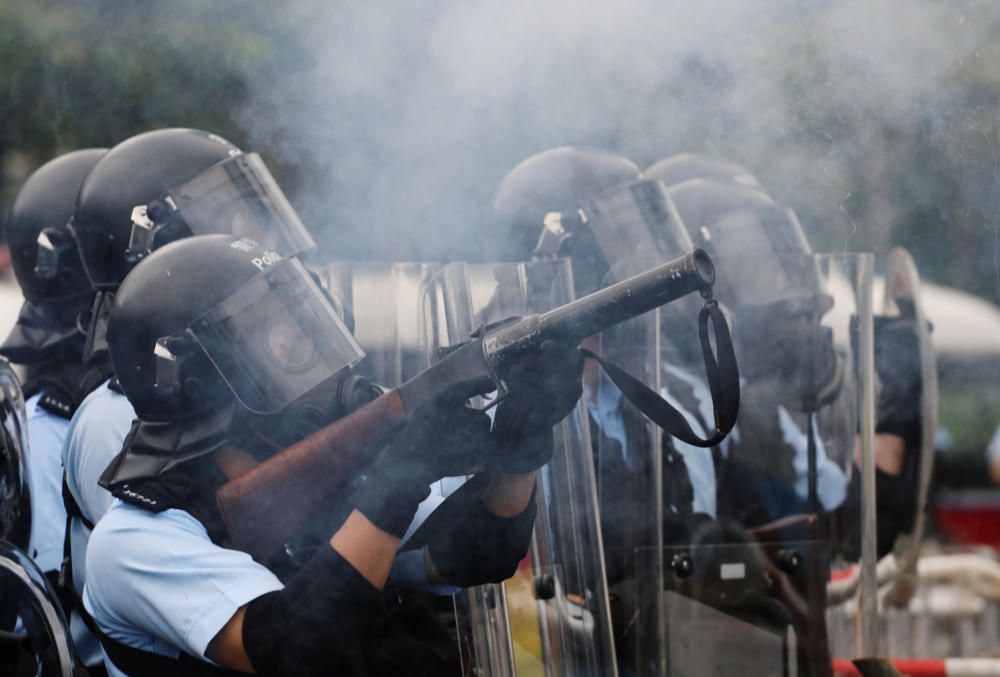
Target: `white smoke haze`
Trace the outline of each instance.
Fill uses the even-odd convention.
[[[331,257],[426,258],[476,258],[492,193],[506,171],[531,154],[559,145],[590,145],[618,152],[644,166],[678,151],[701,151],[744,162],[776,197],[799,210],[820,249],[887,248],[891,225],[902,216],[890,195],[902,189],[913,208],[934,210],[935,190],[990,190],[991,185],[962,185],[962,176],[995,176],[997,135],[989,102],[981,102],[982,117],[974,117],[975,79],[1000,76],[976,71],[978,59],[996,54],[999,5],[983,1],[896,0],[827,2],[728,0],[711,2],[638,0],[620,3],[525,0],[422,3],[305,3],[292,6],[297,45],[308,57],[291,72],[251,78],[251,104],[239,114],[251,144],[280,138],[284,161],[313,168],[296,199],[316,231],[324,231]],[[901,170],[914,163],[912,141],[918,138],[935,152],[929,172],[909,178]],[[954,141],[982,123],[982,145]]]

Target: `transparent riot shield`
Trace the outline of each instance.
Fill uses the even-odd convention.
[[[25,462],[27,429],[24,399],[17,376],[6,359],[0,358],[0,416],[2,423],[0,434],[0,538],[23,548],[27,548],[31,526],[30,493]]]
[[[715,449],[696,448],[671,438],[641,416],[606,377],[599,378],[596,399],[602,515],[616,646],[623,671],[640,675],[831,675],[832,641],[840,658],[873,653],[877,645],[874,588],[874,505],[871,278],[872,256],[794,255],[768,256],[768,278],[775,287],[762,304],[753,298],[717,299],[730,320],[741,372],[741,409],[735,430]],[[620,364],[681,410],[696,433],[710,433],[715,422],[697,334],[697,299],[684,299],[601,335],[603,356]],[[862,603],[854,606],[857,634],[845,654],[827,627],[828,587],[832,578],[855,568],[861,572]],[[610,273],[609,283],[649,266],[649,260],[621,261]],[[727,261],[715,259],[720,272]]]
[[[541,473],[536,497],[538,512],[531,549],[514,578],[501,585],[487,585],[464,591],[455,597],[460,647],[470,675],[614,675],[615,668],[596,503],[593,462],[586,411],[581,405],[575,414],[557,427],[555,454],[551,463]],[[516,315],[542,311],[574,299],[568,261],[529,264],[469,265],[349,263],[332,264],[325,273],[329,289],[340,297],[353,314],[356,338],[368,356],[359,369],[383,385],[396,386],[433,362],[441,348],[463,342],[478,326]],[[445,480],[440,490],[445,494],[462,480]]]
[[[932,328],[924,313],[921,297],[920,278],[912,258],[905,249],[897,248],[891,251],[887,260],[881,314],[875,318],[875,368],[879,383],[876,417],[876,432],[890,435],[887,444],[899,446],[903,456],[900,471],[906,488],[915,489],[911,516],[913,523],[909,533],[901,535],[894,549],[898,559],[897,581],[887,597],[895,606],[903,606],[908,602],[916,585],[916,567],[925,524],[926,510],[935,454],[934,444],[938,421],[938,393],[936,359],[932,339]],[[883,443],[880,436],[875,444]]]
[[[422,304],[428,296],[429,286],[442,269],[442,264],[420,263],[335,262],[326,269],[325,274],[328,289],[338,296],[353,319],[355,337],[367,355],[360,370],[375,382],[388,387],[396,387],[429,365],[429,357],[425,349],[423,333],[428,322]]]
[[[34,562],[22,551],[5,541],[0,541],[0,673],[14,675],[37,675],[41,677],[71,677],[77,674],[77,660],[66,622],[56,594]]]
[[[508,610],[509,641],[516,675],[616,675],[596,492],[594,461],[586,406],[581,402],[574,414],[555,428],[555,451],[552,461],[541,470],[536,496],[538,511],[530,554],[515,577],[502,587]],[[545,311],[574,299],[571,270],[567,260],[511,264],[477,264],[468,266],[473,315],[471,327],[494,323],[510,317]],[[495,637],[492,644],[501,644],[505,638]],[[474,624],[484,625],[484,621],[472,618]]]

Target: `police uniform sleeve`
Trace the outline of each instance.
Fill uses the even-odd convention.
[[[174,509],[153,513],[122,503],[115,503],[94,530],[87,552],[84,604],[103,632],[113,639],[129,646],[173,657],[182,651],[205,660],[204,653],[209,643],[242,606],[263,595],[281,589],[281,583],[272,573],[245,553],[220,547],[211,542],[203,526],[188,513]]]
[[[28,552],[43,571],[57,571],[61,565],[63,554],[63,546],[66,515],[62,499],[62,471],[61,452],[68,425],[66,420],[48,412],[38,406],[39,394],[28,401],[28,440],[29,446],[27,459],[32,521]]]

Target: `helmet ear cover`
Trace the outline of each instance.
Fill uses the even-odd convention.
[[[550,212],[545,215],[538,240],[531,258],[540,259],[556,258],[567,255],[567,248],[574,236],[587,222],[586,213],[581,209],[577,209],[576,212]]]
[[[63,228],[47,227],[40,231],[37,240],[38,248],[34,270],[34,274],[41,280],[55,280],[62,274],[65,278],[67,271],[65,265],[61,266],[60,262],[66,258],[67,253],[71,253],[75,246],[71,236]]]
[[[214,368],[194,340],[186,331],[159,338],[156,342],[153,353],[155,362],[155,373],[154,390],[164,398],[172,398],[181,396],[189,400],[217,400],[211,395],[216,391],[223,392],[227,391],[220,377],[216,379],[218,387],[213,389],[210,382],[205,381],[205,374],[214,374]]]
[[[179,393],[183,386],[183,373],[185,363],[189,361],[196,349],[192,341],[183,334],[175,334],[170,336],[160,337],[156,342],[154,350],[155,368],[155,377],[154,388],[168,397]]]
[[[131,215],[132,227],[128,247],[125,253],[126,260],[132,267],[159,247],[192,234],[168,196],[165,200],[155,200],[149,204],[134,207]]]

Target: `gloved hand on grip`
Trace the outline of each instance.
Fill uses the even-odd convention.
[[[496,440],[491,436],[489,415],[464,406],[464,402],[437,401],[419,408],[368,468],[362,481],[351,494],[350,503],[380,529],[400,537],[404,535],[418,506],[429,494],[429,485],[444,477],[470,474],[485,467],[488,459],[494,455]]]
[[[572,411],[582,394],[583,355],[577,348],[554,341],[545,341],[538,351],[519,357],[503,375],[511,394],[498,405],[494,423],[494,433],[500,445],[492,468],[511,473],[526,473],[538,469],[550,460],[553,448],[552,428]]]

